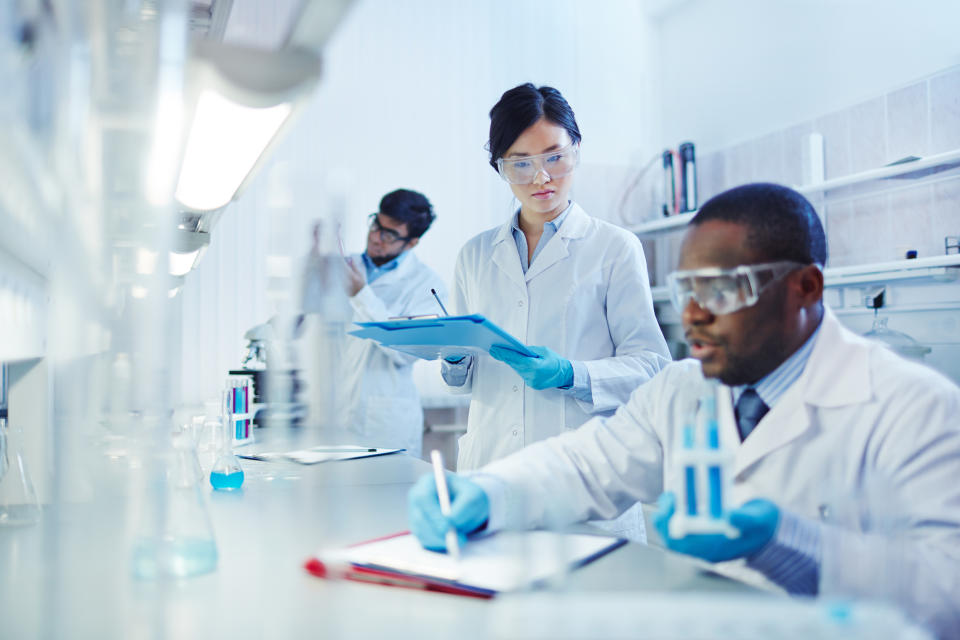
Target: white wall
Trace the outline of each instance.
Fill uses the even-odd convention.
[[[597,175],[603,168],[644,158],[657,151],[657,38],[638,0],[610,0],[598,3],[569,0],[461,0],[359,0],[324,50],[324,74],[316,97],[261,176],[223,216],[205,259],[183,287],[183,353],[182,402],[195,403],[214,397],[228,368],[239,365],[244,330],[274,314],[291,280],[267,277],[285,260],[292,265],[308,250],[310,220],[342,212],[347,250],[363,250],[366,218],[383,194],[400,186],[423,191],[434,205],[439,218],[417,248],[418,255],[450,282],[458,248],[470,237],[507,219],[512,195],[489,166],[483,146],[487,138],[489,110],[505,90],[525,81],[553,85],[562,91],[575,110],[584,139],[582,176]],[[256,22],[268,34],[276,33],[271,3],[285,11],[289,3],[257,0],[255,7],[240,1],[227,33],[255,43]]]
[[[660,25],[663,48],[662,77],[664,114],[662,136],[663,146],[674,146],[682,140],[692,140],[706,152],[876,97],[913,80],[960,63],[957,29],[960,24],[960,3],[955,0],[719,0],[692,0],[664,16]]]

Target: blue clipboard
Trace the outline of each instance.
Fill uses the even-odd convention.
[[[452,316],[423,319],[394,320],[378,322],[355,322],[361,328],[348,333],[361,338],[372,339],[385,346],[428,360],[467,353],[486,353],[494,345],[506,347],[530,357],[539,357],[525,345],[482,315],[476,314],[463,316]]]

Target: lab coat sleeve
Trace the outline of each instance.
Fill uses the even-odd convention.
[[[457,364],[451,364],[445,361],[441,365],[441,375],[450,392],[456,394],[466,394],[472,391],[472,379],[476,358],[469,355]],[[455,269],[453,289],[449,307],[451,314],[457,316],[470,314],[469,304],[467,300],[468,292],[466,286],[464,264],[465,260],[464,249],[462,249],[458,257]]]
[[[663,490],[663,450],[659,436],[654,426],[674,400],[662,396],[670,390],[662,373],[650,383],[639,387],[625,404],[611,417],[595,417],[577,429],[535,444],[480,469],[474,479],[489,492],[492,528],[521,529],[540,527],[554,528],[589,519],[612,519],[637,502],[653,502]]]
[[[960,467],[960,390],[945,385],[914,391],[909,400],[889,403],[883,422],[891,427],[875,431],[876,443],[866,454],[866,480],[875,484],[864,489],[864,496],[854,496],[864,532],[821,523],[822,564],[820,585],[831,592],[820,595],[853,594],[862,598],[890,598],[915,618],[931,627],[939,637],[956,637],[960,628],[960,608],[956,594],[960,592]]]
[[[584,361],[589,374],[590,402],[578,398],[578,402],[584,411],[592,413],[611,411],[625,402],[632,391],[655,376],[670,360],[670,355],[654,312],[647,271],[642,245],[634,238],[630,238],[618,252],[611,267],[605,305],[608,326],[615,351],[612,356],[600,359]]]

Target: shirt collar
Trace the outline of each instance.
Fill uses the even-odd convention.
[[[765,404],[772,409],[783,395],[799,378],[803,371],[810,356],[822,325],[822,320],[813,333],[802,346],[772,372],[762,378],[754,384],[748,385],[741,385],[733,387],[733,403],[737,402],[741,394],[749,387],[755,388],[758,394]]]
[[[554,232],[558,231],[560,227],[568,216],[573,207],[573,202],[569,201],[567,207],[555,218],[545,223],[544,228],[551,226]],[[519,224],[519,218],[520,210],[518,209],[515,213],[512,219],[512,227],[514,231],[521,231]]]
[[[405,250],[395,258],[382,265],[378,266],[373,262],[366,251],[361,255],[368,272],[380,273],[396,269],[406,258],[410,252]]]

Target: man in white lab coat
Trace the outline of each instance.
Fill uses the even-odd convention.
[[[822,301],[826,238],[814,209],[802,195],[779,185],[757,184],[734,188],[705,203],[684,236],[679,267],[669,280],[694,359],[673,363],[635,392],[613,417],[593,419],[578,430],[541,442],[467,476],[450,476],[453,507],[449,520],[440,514],[431,480],[423,479],[410,491],[411,528],[426,546],[440,549],[448,522],[463,534],[485,529],[558,526],[591,518],[611,518],[636,501],[661,503],[655,520],[668,548],[714,562],[718,571],[777,586],[791,593],[890,598],[943,637],[960,635],[960,422],[960,388],[941,376],[845,329]],[[692,418],[707,379],[718,379],[732,389],[737,425],[722,437],[736,443],[732,466],[733,492],[728,520],[740,537],[703,534],[674,538],[667,527],[675,509],[673,494],[682,479],[674,457],[679,430]]]
[[[432,207],[424,195],[415,191],[400,189],[383,196],[378,211],[369,215],[370,223],[365,252],[346,257],[346,284],[353,322],[380,321],[395,317],[442,313],[437,298],[430,292],[433,288],[442,300],[446,300],[446,288],[438,273],[419,261],[412,251],[435,218]],[[420,457],[422,447],[423,415],[419,397],[413,378],[412,366],[416,358],[385,347],[372,340],[362,339],[347,335],[342,346],[337,379],[333,381],[338,398],[337,406],[343,413],[345,426],[357,435],[357,444],[382,447],[405,448],[410,455]]]

